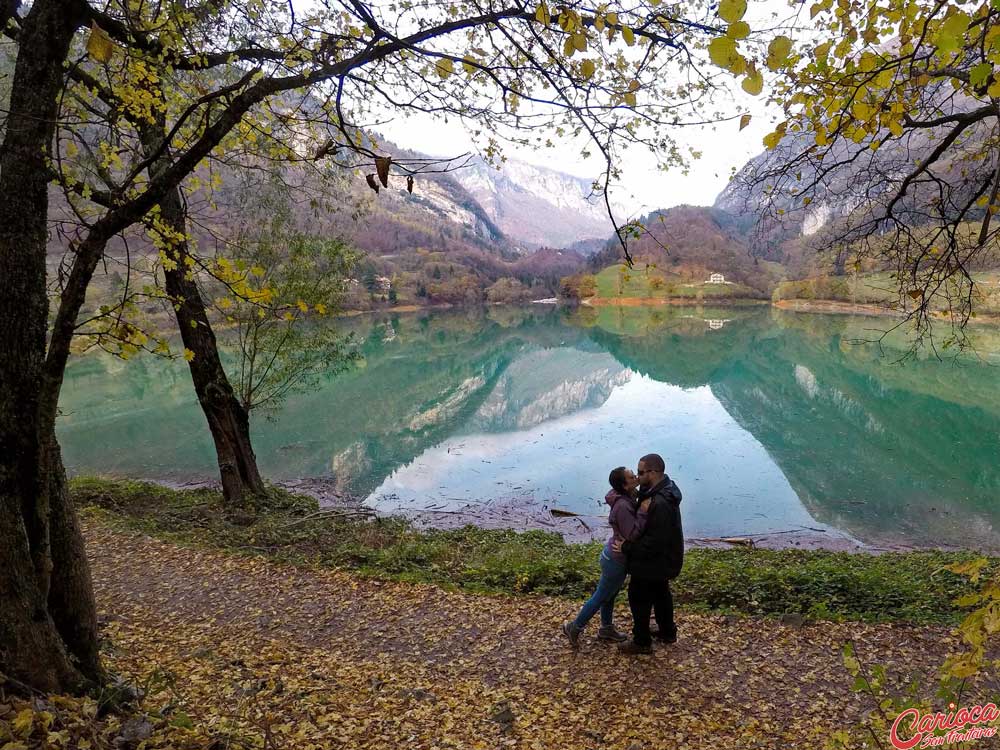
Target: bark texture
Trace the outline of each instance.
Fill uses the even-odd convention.
[[[46,272],[48,152],[54,133],[58,98],[63,86],[64,65],[74,33],[87,20],[86,4],[63,0],[36,0],[23,23],[6,127],[0,153],[0,673],[16,684],[40,690],[80,691],[100,679],[95,611],[90,575],[77,522],[68,499],[61,457],[54,433],[54,409],[46,408],[45,389],[46,332],[48,315]]]
[[[164,264],[165,288],[174,303],[175,315],[184,346],[195,355],[189,362],[189,368],[198,399],[213,437],[225,501],[231,508],[242,505],[247,496],[262,494],[265,490],[251,442],[248,413],[237,398],[220,359],[216,338],[196,281],[190,273],[190,258],[187,241],[174,243],[168,253],[174,264]],[[180,237],[187,237],[186,212],[180,189],[175,186],[167,192],[160,204],[160,217]],[[161,122],[157,127],[145,128],[143,143],[147,156],[155,154],[166,135]],[[163,155],[150,168],[150,176],[154,179],[163,173],[171,164],[167,149],[162,149]]]

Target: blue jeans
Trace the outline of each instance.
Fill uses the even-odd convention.
[[[575,621],[576,628],[583,629],[592,617],[600,610],[602,627],[611,627],[613,623],[613,613],[615,600],[625,581],[627,574],[626,567],[612,560],[608,555],[606,549],[602,549],[599,561],[601,572],[601,576],[596,589],[588,601],[584,604]]]

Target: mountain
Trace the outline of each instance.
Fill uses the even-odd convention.
[[[610,234],[612,227],[603,199],[591,196],[593,181],[546,168],[512,160],[505,161],[499,170],[477,157],[466,167],[453,173],[455,178],[476,200],[488,215],[507,236],[528,250],[544,246],[563,247],[586,240],[602,240]]]

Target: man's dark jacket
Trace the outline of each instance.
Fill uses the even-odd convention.
[[[636,541],[622,543],[622,550],[628,558],[628,570],[634,577],[659,580],[677,578],[683,565],[684,541],[679,505],[682,497],[681,491],[670,478],[665,476],[663,480],[640,496],[640,501],[647,497],[651,498],[645,530]]]

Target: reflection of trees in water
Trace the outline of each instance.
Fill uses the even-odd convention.
[[[319,390],[291,398],[275,422],[255,425],[255,443],[264,471],[273,478],[335,475],[342,484],[361,494],[379,485],[389,474],[458,431],[518,429],[602,403],[629,370],[682,387],[709,385],[728,412],[764,446],[815,518],[870,540],[905,537],[930,541],[995,544],[996,498],[1000,493],[1000,369],[974,362],[956,365],[925,358],[895,366],[897,348],[880,357],[877,347],[852,345],[886,320],[786,313],[767,309],[617,308],[556,309],[539,307],[397,315],[384,321],[367,316],[338,322],[361,337],[364,360],[353,372],[324,380]],[[211,442],[183,365],[145,357],[126,363],[103,356],[86,356],[74,362],[67,375],[59,427],[68,466],[140,476],[215,476]],[[730,318],[724,328],[710,331],[704,319]]]
[[[994,499],[1000,494],[1000,417],[999,370],[970,360],[961,366],[925,358],[899,365],[892,363],[906,350],[879,352],[876,347],[847,343],[880,321],[782,314],[778,319],[765,312],[702,337],[669,332],[636,337],[616,336],[592,328],[590,333],[625,365],[656,379],[689,387],[707,384],[735,420],[765,446],[815,518],[872,541],[906,538],[929,542],[1000,546],[993,523],[1000,522]]]

